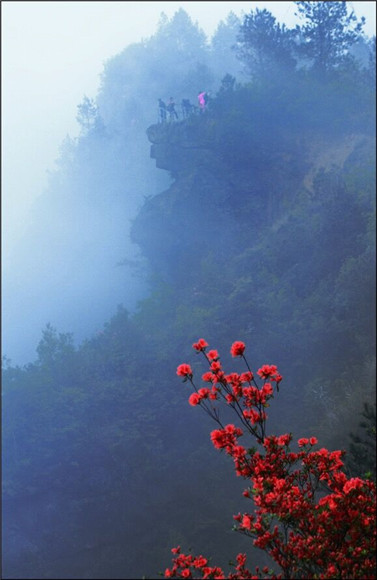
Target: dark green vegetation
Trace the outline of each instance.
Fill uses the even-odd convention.
[[[372,478],[376,481],[376,404],[372,405],[364,403],[361,415],[362,419],[359,423],[358,428],[356,433],[352,432],[350,434],[351,442],[349,446],[349,451],[347,465],[352,475],[362,473],[367,477]]]
[[[171,546],[179,544],[213,556],[222,565],[221,555],[246,550],[247,540],[231,532],[232,514],[244,510],[243,483],[233,476],[231,464],[212,450],[208,433],[212,427],[201,412],[186,405],[188,392],[175,375],[177,364],[188,361],[199,374],[204,368],[189,346],[201,336],[225,355],[229,371],[240,369],[240,363],[226,355],[233,340],[245,340],[250,365],[276,364],[284,377],[279,398],[270,409],[271,432],[294,432],[295,437],[317,435],[321,445],[334,449],[348,447],[350,430],[356,433],[364,403],[374,404],[375,215],[374,43],[360,39],[358,53],[366,55],[363,61],[350,58],[350,40],[342,37],[343,48],[329,53],[324,67],[314,52],[302,55],[297,33],[280,28],[267,12],[255,12],[244,21],[237,48],[250,75],[240,84],[237,61],[223,39],[234,39],[239,23],[231,16],[210,45],[182,11],[150,40],[132,46],[106,64],[97,105],[84,100],[79,111],[84,133],[77,143],[67,143],[55,178],[56,187],[76,174],[83,195],[100,206],[105,218],[122,207],[122,182],[127,183],[126,193],[155,170],[147,151],[146,126],[156,165],[171,172],[172,186],[161,193],[145,190],[146,199],[132,225],[132,238],[141,248],[150,291],[131,316],[122,306],[97,334],[75,347],[71,336],[46,327],[38,347],[38,360],[22,368],[5,364],[3,371],[3,573],[6,578],[114,578],[153,577],[169,563]],[[214,90],[207,112],[173,124],[159,125],[145,118],[161,95],[190,96],[192,88]],[[274,43],[262,44],[265,66],[257,69],[253,47],[254,38],[268,38],[271,32],[285,49],[274,53]],[[117,187],[106,188],[106,175],[119,170]],[[62,205],[71,201],[58,196]],[[256,26],[259,37],[250,32]]]

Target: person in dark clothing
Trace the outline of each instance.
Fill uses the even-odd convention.
[[[193,112],[194,107],[195,106],[190,103],[189,99],[182,99],[181,105],[182,115],[185,119],[186,118]]]
[[[167,116],[167,108],[165,102],[160,98],[158,99],[159,109],[159,121],[162,123],[166,122]]]
[[[171,120],[178,119],[178,115],[175,109],[175,103],[172,96],[171,98],[170,96],[169,102],[167,106],[167,110],[169,113],[169,120]]]

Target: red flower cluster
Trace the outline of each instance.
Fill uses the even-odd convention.
[[[232,453],[237,441],[237,436],[241,436],[243,433],[240,428],[236,428],[233,424],[229,424],[222,430],[215,430],[211,432],[211,438],[212,442],[215,447],[220,449],[225,448],[228,453]]]
[[[237,341],[233,343],[230,350],[232,356],[234,357],[238,356],[242,356],[245,350],[245,344],[241,341]]]
[[[205,352],[207,342],[201,339],[193,347],[203,352],[211,370],[203,375],[203,380],[212,383],[212,388],[196,389],[190,365],[179,365],[177,374],[189,379],[195,390],[188,401],[193,405],[202,404],[203,409],[215,420],[219,427],[210,433],[214,447],[223,450],[233,458],[236,474],[248,480],[249,486],[242,495],[255,503],[254,513],[235,514],[235,529],[253,539],[254,545],[267,552],[278,565],[282,573],[276,575],[266,568],[261,571],[269,578],[375,578],[376,558],[376,486],[374,482],[355,477],[348,479],[343,470],[342,451],[330,451],[324,448],[312,450],[318,442],[316,437],[300,438],[297,443],[298,451],[291,451],[292,434],[265,436],[266,413],[264,409],[269,406],[268,400],[274,397],[273,381],[277,388],[282,378],[275,365],[263,365],[256,373],[264,382],[263,387],[258,386],[250,369],[241,374],[233,373],[227,375],[223,372],[217,351]],[[190,578],[226,578],[221,568],[208,566],[208,560],[202,556],[184,556],[177,547],[172,552],[179,555],[173,560],[173,568],[165,570],[165,577]],[[254,574],[245,568],[246,556],[238,553],[235,571],[228,574],[230,579],[263,578],[258,567]],[[233,424],[222,425],[218,408],[214,404],[222,400],[232,407],[244,429],[237,427]],[[238,440],[245,432],[255,437],[260,449],[240,446]],[[245,345],[241,342],[234,342],[231,349],[232,356],[243,356]]]
[[[193,348],[199,352],[202,351],[204,351],[208,344],[205,340],[201,338],[201,339],[198,340],[198,342],[193,344]]]
[[[191,554],[187,555],[180,553],[180,546],[172,549],[173,554],[179,554],[173,560],[173,565],[171,569],[167,568],[164,575],[165,578],[194,578],[193,574],[198,573],[202,575],[195,577],[206,579],[223,579],[227,578],[232,580],[249,579],[257,580],[262,578],[257,567],[256,573],[252,574],[245,566],[246,562],[246,554],[239,553],[236,558],[237,562],[235,566],[235,572],[230,574],[226,577],[221,567],[208,565],[208,560],[202,556],[195,557]],[[269,578],[276,579],[282,578],[282,575],[274,576],[272,572],[266,567],[261,570],[265,574],[269,574]]]
[[[195,406],[199,404],[201,400],[209,398],[215,398],[217,394],[215,394],[207,388],[201,388],[196,392],[192,393],[189,398],[189,403],[193,406]]]
[[[179,376],[188,377],[192,377],[193,375],[191,367],[189,364],[183,363],[185,364],[178,365],[176,374]]]
[[[278,386],[281,381],[283,377],[278,373],[277,368],[275,365],[263,365],[257,372],[258,375],[263,379],[269,379],[272,381],[276,382],[277,388],[278,391]]]

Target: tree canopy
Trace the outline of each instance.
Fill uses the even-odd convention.
[[[313,67],[321,73],[325,73],[340,67],[347,59],[351,47],[360,38],[365,21],[364,16],[358,21],[353,11],[348,12],[347,1],[324,1],[318,2],[296,1],[297,13],[303,20],[303,24],[300,28],[301,41],[299,47],[301,54],[311,62]]]

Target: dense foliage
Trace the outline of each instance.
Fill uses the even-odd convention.
[[[350,49],[330,77],[297,52],[297,29],[294,51],[279,74],[258,76],[244,44],[236,36],[256,26],[269,27],[288,42],[288,31],[276,24],[268,13],[247,15],[241,32],[236,18],[230,15],[210,44],[182,10],[170,21],[164,17],[155,36],[132,46],[106,63],[97,101],[85,97],[78,110],[83,134],[75,141],[67,139],[49,188],[35,209],[38,249],[32,256],[45,287],[46,320],[62,287],[64,294],[59,302],[64,322],[71,316],[73,326],[112,311],[114,297],[127,304],[131,283],[125,268],[114,269],[114,263],[135,256],[129,237],[132,217],[132,238],[144,257],[136,264],[144,278],[143,297],[132,313],[121,305],[105,325],[77,346],[72,335],[46,326],[34,361],[22,367],[3,361],[3,571],[6,578],[134,578],[160,570],[171,546],[178,543],[209,554],[219,554],[219,566],[227,565],[225,553],[250,552],[248,541],[228,532],[231,515],[242,509],[237,497],[241,487],[207,445],[204,424],[182,405],[182,393],[171,380],[185,344],[202,334],[224,351],[230,334],[250,343],[253,367],[267,360],[276,361],[290,387],[279,396],[279,406],[270,411],[273,432],[295,432],[298,438],[313,433],[330,449],[349,447],[349,431],[356,432],[363,403],[374,405],[375,319],[375,163],[374,80],[375,44],[359,34],[358,41],[371,59],[353,59]],[[212,92],[206,112],[175,123],[157,124],[157,98],[192,98],[203,88]],[[148,126],[152,157],[170,178],[150,160],[145,132]],[[49,263],[44,260],[44,247],[57,248]],[[355,463],[352,477],[364,477]],[[239,65],[243,62],[248,76],[240,76]],[[258,556],[261,567],[270,564]]]
[[[351,441],[349,447],[348,462],[348,466],[350,473],[363,473],[367,476],[376,480],[376,404],[372,405],[364,403],[361,415],[362,419],[359,423],[357,432],[350,432]]]

